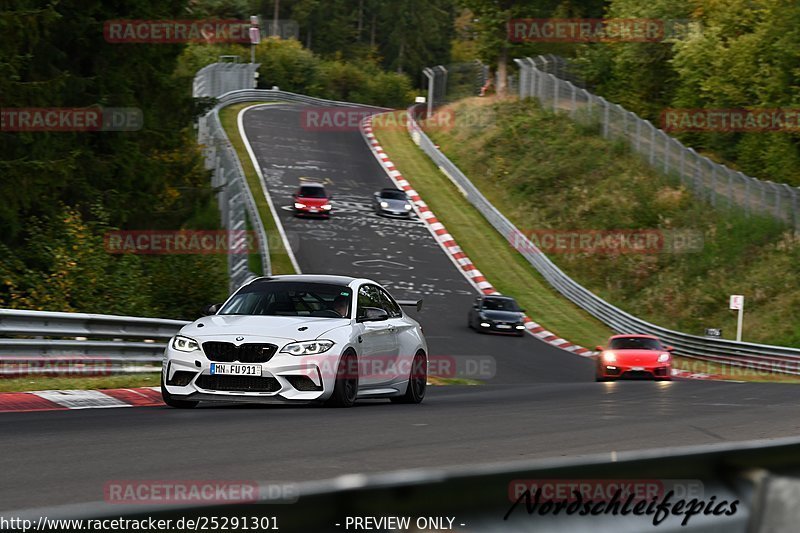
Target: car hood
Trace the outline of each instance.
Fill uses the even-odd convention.
[[[611,351],[616,355],[617,362],[630,364],[641,363],[645,364],[656,363],[659,356],[666,351],[648,350],[639,349],[617,350],[612,349]]]
[[[181,329],[180,333],[195,338],[206,340],[212,337],[216,338],[230,336],[232,341],[238,336],[243,336],[246,343],[249,336],[280,338],[290,341],[313,340],[333,329],[350,324],[350,319],[284,316],[221,315],[212,315],[203,317]],[[300,327],[306,329],[299,331]]]
[[[405,211],[405,207],[409,202],[404,200],[392,199],[381,198],[380,201],[385,202],[389,205],[385,209],[396,211]]]
[[[311,206],[321,206],[329,203],[329,198],[318,198],[302,197],[298,197],[295,201]]]
[[[522,318],[522,314],[518,312],[495,310],[481,310],[480,313],[487,318],[492,320],[505,321],[520,321]]]

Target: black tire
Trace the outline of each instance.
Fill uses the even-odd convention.
[[[350,407],[355,403],[358,391],[358,366],[356,353],[352,350],[347,350],[340,359],[333,392],[330,398],[326,401],[325,406],[330,407],[343,408]]]
[[[422,402],[424,398],[427,386],[427,359],[424,352],[418,351],[413,360],[406,393],[402,396],[391,398],[391,402],[405,404],[418,404]]]
[[[604,377],[596,376],[595,379],[596,382],[606,382],[610,381],[609,379]]]
[[[179,400],[174,398],[166,389],[164,382],[164,377],[162,372],[161,386],[161,390],[162,398],[164,402],[167,406],[175,408],[188,409],[195,408],[199,403],[199,401],[185,400]]]
[[[468,314],[468,328],[471,329],[475,329],[472,323],[471,315],[470,317]]]

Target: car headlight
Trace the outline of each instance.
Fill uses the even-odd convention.
[[[330,205],[332,204],[326,204],[321,206],[321,209],[326,210],[330,210],[332,206]]]
[[[602,353],[604,354],[602,355],[603,359],[606,363],[612,363],[616,362],[616,355],[612,352],[607,351]]]
[[[405,206],[404,206],[407,211],[409,211],[414,207],[410,204],[405,204]]]
[[[382,201],[381,200],[380,205],[383,208],[388,208],[389,206],[388,202]]]
[[[661,363],[668,362],[670,358],[670,354],[668,353],[663,353],[658,356],[658,362]]]
[[[295,208],[298,209],[302,209],[306,207],[306,205],[302,203],[296,202],[294,205]]]
[[[178,335],[173,338],[172,345],[173,349],[183,352],[191,352],[199,349],[199,344],[194,340],[190,338]]]
[[[313,341],[308,341],[296,342],[288,344],[281,350],[281,353],[288,353],[295,356],[310,355],[314,355],[323,353],[329,350],[334,344],[334,342],[329,340],[315,340]]]

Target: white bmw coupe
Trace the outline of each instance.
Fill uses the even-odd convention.
[[[283,403],[324,403],[331,406],[350,407],[359,398],[386,398],[399,403],[420,403],[424,397],[427,383],[427,346],[420,325],[402,311],[401,307],[385,289],[373,281],[340,276],[290,275],[257,278],[238,289],[225,303],[206,307],[207,315],[184,327],[168,342],[163,363],[161,386],[164,402],[171,407],[190,408],[205,400],[224,401]],[[421,306],[421,301],[400,301],[401,305]]]

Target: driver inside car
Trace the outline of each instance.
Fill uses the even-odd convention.
[[[334,300],[332,306],[332,310],[336,311],[340,315],[344,318],[348,317],[349,300],[349,296],[343,295],[338,295]]]

